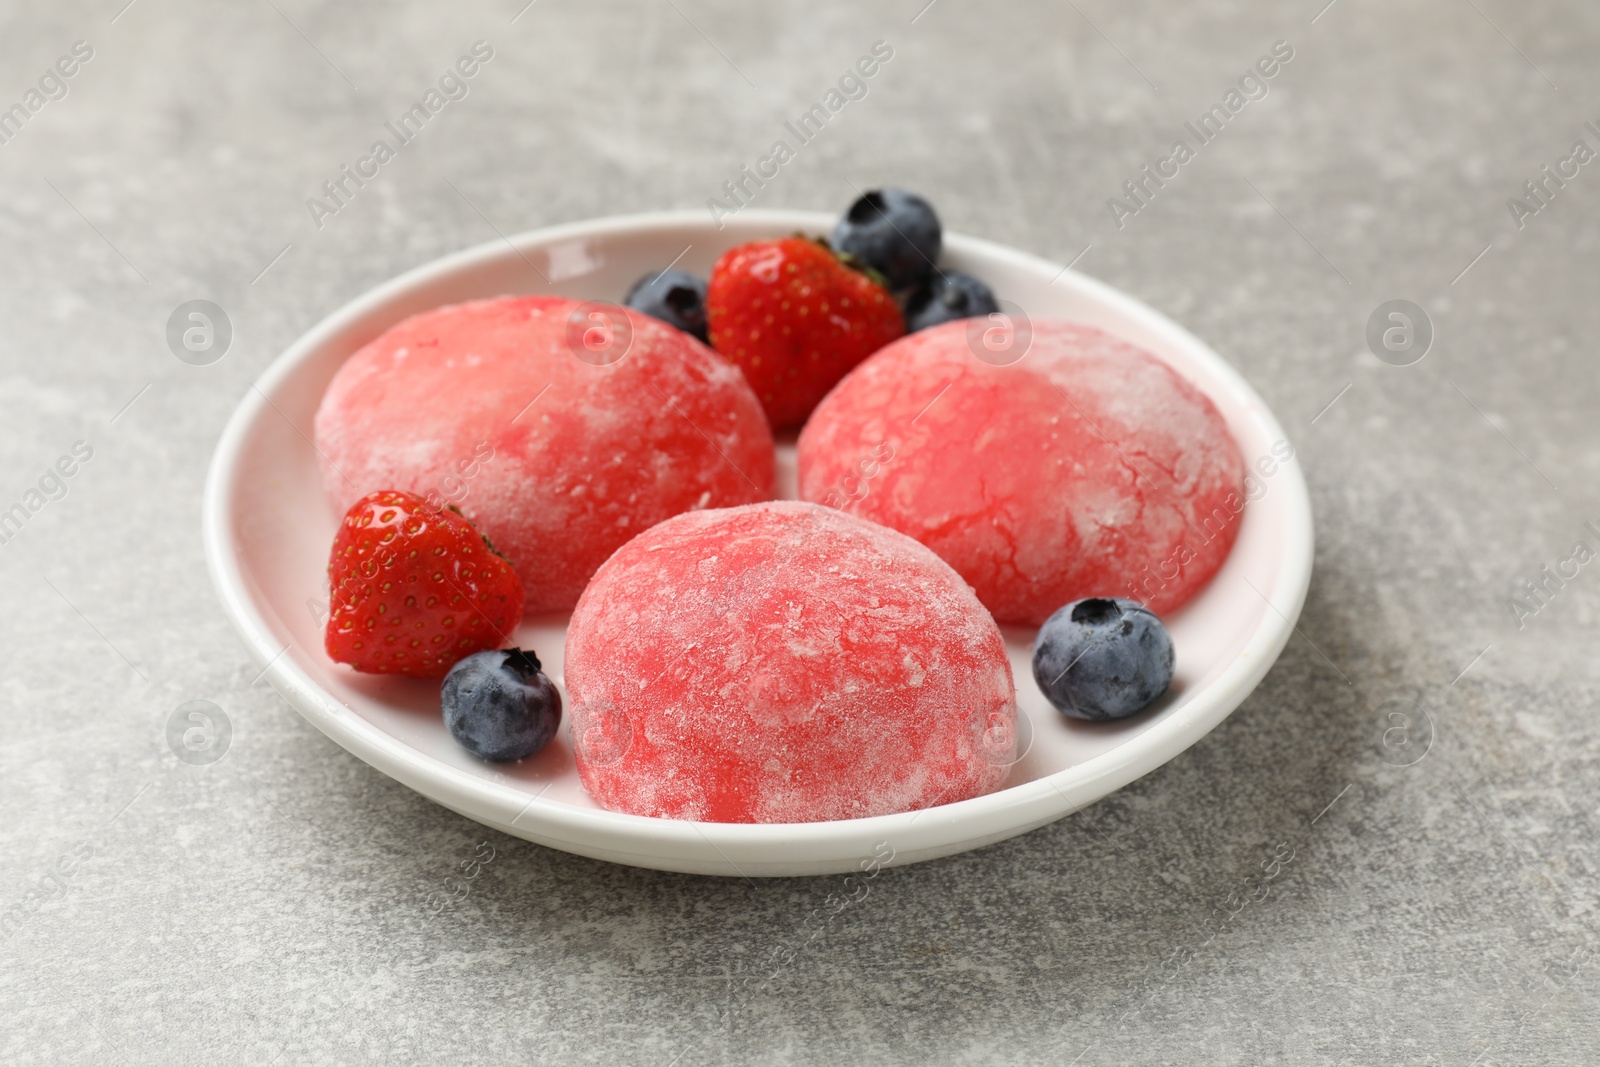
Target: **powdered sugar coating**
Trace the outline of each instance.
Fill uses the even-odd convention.
[[[403,321],[353,355],[332,379],[316,416],[315,435],[330,496],[340,513],[366,492],[402,488],[457,505],[513,563],[524,583],[529,613],[570,609],[604,558],[639,531],[681,511],[754,502],[773,496],[775,465],[772,439],[760,406],[738,370],[696,340],[647,316],[627,311],[632,341],[621,360],[602,366],[578,359],[569,343],[568,318],[581,305],[561,297],[533,296],[485,300],[433,309]]]
[[[862,817],[911,810],[981,795],[999,786],[1013,758],[1016,708],[1012,675],[998,627],[960,577],[926,548],[893,531],[817,505],[782,501],[679,515],[632,539],[600,568],[574,611],[568,634],[564,669],[579,771],[588,792],[607,809],[643,815],[722,822],[804,822]]]
[[[1000,622],[1038,625],[1063,604],[1088,596],[1122,596],[1142,602],[1161,615],[1183,605],[1216,573],[1235,540],[1244,503],[1242,459],[1221,415],[1207,398],[1154,355],[1092,327],[1064,321],[1033,322],[1032,345],[1018,362],[1001,367],[977,359],[967,344],[967,322],[954,322],[910,335],[880,350],[848,375],[819,406],[801,433],[798,458],[800,494],[898,529],[922,542],[955,567]]]

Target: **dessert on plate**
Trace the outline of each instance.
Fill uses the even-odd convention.
[[[1237,536],[1244,498],[1242,457],[1224,421],[1211,401],[1154,355],[1091,326],[1063,321],[1036,321],[1029,349],[1015,362],[999,365],[975,357],[964,322],[952,322],[910,335],[880,350],[843,379],[810,417],[799,439],[799,485],[803,499],[833,502],[924,542],[958,571],[1000,622],[1037,626],[1063,605],[1086,597],[1113,596],[1137,600],[1160,616],[1184,605],[1219,569]]]
[[[570,610],[598,565],[621,544],[658,521],[685,510],[756,502],[774,494],[774,456],[771,435],[756,398],[737,369],[695,339],[648,316],[612,306],[615,321],[589,319],[589,307],[558,296],[522,296],[469,302],[430,310],[402,321],[353,355],[331,381],[315,419],[315,437],[330,497],[339,513],[365,494],[382,489],[406,490],[458,507],[513,564],[524,585],[529,613]],[[615,330],[598,359],[585,346],[590,330]]]
[[[919,543],[882,526],[816,504],[778,501],[679,515],[631,540],[602,566],[576,608],[568,632],[565,673],[577,765],[586,788],[603,807],[635,814],[721,822],[805,822],[889,814],[978,796],[999,786],[1013,760],[1016,710],[1012,673],[999,629],[957,574]]]

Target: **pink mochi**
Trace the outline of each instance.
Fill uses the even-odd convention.
[[[566,645],[565,671],[577,765],[587,791],[606,809],[642,815],[715,822],[810,822],[882,815],[967,799],[998,788],[1015,756],[1016,712],[1013,680],[1001,632],[965,582],[930,550],[891,530],[816,504],[780,501],[679,515],[637,536],[603,564],[573,613]]]
[[[775,461],[772,437],[759,403],[738,370],[688,334],[625,309],[627,329],[594,340],[578,302],[553,296],[501,297],[439,308],[406,319],[355,353],[334,376],[315,418],[315,435],[330,498],[337,513],[374,489],[400,489],[420,493],[439,506],[454,504],[511,560],[525,587],[528,613],[570,610],[600,563],[637,533],[679,512],[769,500],[774,492]]]
[[[889,526],[925,543],[974,587],[979,598],[1001,623],[1037,625],[1066,603],[1090,596],[1131,598],[1164,615],[1189,601],[1222,566],[1238,533],[1245,504],[1242,457],[1220,413],[1209,399],[1157,357],[1090,326],[1062,321],[1034,321],[1031,347],[1014,363],[999,366],[978,358],[968,343],[970,323],[957,321],[906,336],[875,353],[841,381],[812,414],[798,441],[799,494]]]

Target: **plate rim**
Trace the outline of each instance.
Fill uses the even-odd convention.
[[[660,851],[711,846],[735,875],[746,875],[722,850],[767,843],[780,834],[786,845],[802,849],[832,841],[926,837],[909,831],[912,823],[938,812],[924,827],[972,820],[970,838],[896,852],[895,864],[946,855],[1026,832],[1098,800],[1175,758],[1226,719],[1258,686],[1286,646],[1308,594],[1314,559],[1314,528],[1309,492],[1300,463],[1283,464],[1273,492],[1283,494],[1289,536],[1271,591],[1260,591],[1270,609],[1223,673],[1161,723],[1071,767],[985,795],[921,810],[845,820],[798,823],[716,823],[658,818],[575,806],[442,764],[357,713],[303,672],[280,649],[230,546],[230,513],[238,485],[234,473],[251,428],[271,404],[270,394],[329,340],[404,293],[467,268],[571,239],[659,230],[704,229],[709,223],[701,211],[675,210],[602,217],[534,229],[467,247],[415,266],[341,304],[300,335],[258,374],[228,418],[208,466],[200,518],[206,564],[226,616],[267,680],[300,714],[347,751],[439,804],[505,832],[569,851],[647,867],[710,873],[709,865],[686,855],[677,863]],[[1028,252],[980,238],[947,232],[946,251],[981,253],[1032,271],[1067,277],[1093,299],[1146,323],[1198,355],[1239,396],[1253,403],[1252,414],[1276,440],[1291,440],[1274,413],[1244,377],[1208,344],[1166,315],[1106,283]],[[749,232],[827,231],[835,216],[829,212],[747,208],[717,229]],[[829,862],[796,860],[794,873],[854,869]],[[515,825],[538,803],[540,826]],[[1027,809],[1002,823],[982,815]],[[518,811],[508,822],[480,813]],[[597,838],[638,849],[600,847]]]

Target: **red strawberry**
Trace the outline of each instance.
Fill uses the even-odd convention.
[[[775,430],[798,426],[836,382],[871,353],[905,333],[903,316],[885,288],[866,274],[847,266],[826,245],[799,236],[746,244],[729,250],[717,261],[710,276],[707,297],[709,335],[713,348],[743,370]]]
[[[524,591],[512,567],[458,511],[430,506],[419,494],[386,489],[365,496],[347,511],[332,545],[328,570],[331,592],[325,646],[330,658],[365,672],[403,674],[421,678],[441,679],[458,660],[479,651],[501,647],[508,641],[523,615]]]

